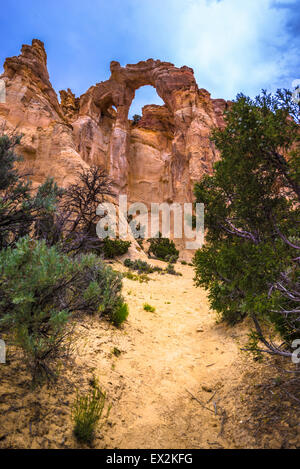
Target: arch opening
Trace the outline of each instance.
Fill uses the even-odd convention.
[[[136,115],[142,116],[142,110],[143,106],[153,104],[161,106],[165,104],[163,100],[159,97],[155,88],[151,85],[145,85],[138,88],[135,92],[135,96],[131,104],[128,115],[128,119],[133,119],[133,116]]]

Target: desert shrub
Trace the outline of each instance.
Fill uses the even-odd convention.
[[[141,115],[136,114],[134,115],[133,116],[132,123],[134,126],[138,124],[142,117]]]
[[[100,248],[100,253],[103,249],[104,256],[105,258],[110,259],[125,254],[128,250],[131,244],[131,242],[118,239],[113,239],[107,238],[103,240],[103,247]]]
[[[119,357],[121,354],[122,353],[121,350],[116,347],[115,346],[112,350],[112,354],[116,357]]]
[[[48,219],[52,219],[58,203],[62,196],[64,191],[58,188],[52,179],[48,179],[39,187],[37,191],[33,191],[31,183],[14,168],[14,164],[21,159],[15,154],[15,149],[21,141],[21,137],[2,135],[0,138],[0,240],[0,250],[9,246],[14,246],[19,239],[32,232],[36,226],[41,225],[43,220]]]
[[[129,312],[127,303],[121,302],[120,303],[113,311],[111,315],[111,320],[113,324],[117,327],[118,327],[127,319]]]
[[[133,261],[129,259],[125,259],[124,264],[125,267],[138,271],[140,273],[145,273],[162,272],[160,271],[164,270],[157,266],[152,266],[145,261],[143,261],[139,259]]]
[[[165,257],[165,261],[171,264],[175,264],[176,263],[178,259],[178,255],[168,255]]]
[[[62,252],[68,253],[74,256],[80,253],[87,253],[104,254],[104,250],[111,251],[110,245],[97,237],[96,226],[99,220],[97,213],[97,207],[106,200],[107,196],[113,197],[114,194],[112,190],[111,181],[104,170],[96,165],[89,168],[81,168],[77,174],[77,179],[75,183],[66,188],[52,220],[46,219],[46,223],[39,226],[39,239],[45,239],[48,245],[58,244],[59,248]]]
[[[187,265],[187,262],[183,260],[181,262],[182,265]]]
[[[175,263],[179,256],[179,252],[176,248],[174,242],[168,238],[163,238],[160,232],[158,238],[151,238],[147,240],[150,244],[148,251],[149,255],[153,254],[156,258],[165,261]]]
[[[124,260],[124,266],[128,268],[130,268],[132,266],[133,262],[131,259],[127,258]]]
[[[262,343],[264,352],[291,358],[293,339],[300,338],[299,315],[300,281],[299,256],[299,202],[300,196],[299,107],[293,100],[290,92],[278,90],[274,96],[264,92],[254,100],[240,94],[225,115],[226,128],[214,130],[212,138],[222,158],[215,165],[213,175],[204,177],[195,187],[196,201],[206,204],[206,245],[197,252],[194,259],[196,284],[208,289],[211,306],[221,317],[230,322],[235,322],[246,316],[251,317],[256,331],[251,335],[250,350],[258,349],[258,343]],[[268,331],[279,333],[284,341],[280,346],[274,345],[273,339],[267,339],[262,327],[264,322]]]
[[[94,438],[94,433],[97,425],[101,419],[104,410],[106,399],[106,393],[101,390],[97,384],[95,384],[93,390],[86,394],[81,394],[77,391],[76,399],[72,411],[72,418],[74,425],[74,433],[79,442],[87,443],[90,444]]]
[[[177,275],[181,276],[182,274],[178,272],[176,272],[173,264],[172,263],[168,263],[167,267],[165,268],[165,272],[168,274],[173,275]]]
[[[34,381],[55,378],[55,367],[61,354],[66,351],[70,330],[68,321],[72,313],[88,312],[93,313],[97,311],[108,316],[111,321],[115,322],[115,315],[122,308],[123,300],[120,292],[122,287],[121,275],[114,272],[110,267],[106,267],[96,256],[88,255],[74,259],[58,251],[56,247],[49,248],[44,241],[38,241],[25,237],[17,242],[15,249],[10,247],[0,251],[0,326],[14,334],[16,344],[22,348]]]
[[[127,278],[130,280],[137,281],[140,283],[147,283],[150,279],[150,277],[145,274],[134,274],[133,272],[129,271],[123,273],[123,277]]]
[[[146,302],[143,306],[143,309],[148,312],[155,312],[155,307],[154,307],[147,303]]]
[[[137,238],[139,239],[136,239],[137,243],[138,243],[140,248],[143,249],[143,241],[145,241],[141,238]]]

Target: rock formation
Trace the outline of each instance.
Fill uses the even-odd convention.
[[[16,130],[24,135],[19,151],[24,157],[23,166],[31,172],[33,181],[38,184],[48,176],[54,176],[60,185],[65,186],[74,179],[74,175],[80,166],[95,164],[104,166],[113,180],[117,192],[127,194],[130,202],[188,202],[192,200],[193,185],[204,173],[210,173],[217,154],[209,138],[212,127],[223,125],[222,113],[227,106],[226,100],[213,100],[206,90],[198,88],[192,69],[185,66],[177,68],[173,64],[152,59],[123,67],[117,62],[110,62],[111,76],[108,80],[94,85],[78,99],[70,89],[60,92],[61,103],[50,83],[47,67],[47,58],[43,43],[35,38],[31,46],[23,44],[20,56],[6,59],[3,74],[0,79],[4,81],[6,89],[6,102],[0,104],[0,125],[3,130]],[[144,106],[141,120],[136,125],[128,119],[128,113],[137,89],[145,85],[152,85],[164,102],[164,106],[150,105]]]

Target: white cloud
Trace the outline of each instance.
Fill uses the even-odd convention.
[[[264,86],[272,86],[283,72],[287,58],[283,61],[283,50],[287,39],[284,34],[285,26],[285,11],[271,8],[271,0],[232,0],[214,1],[196,0],[182,13],[180,33],[180,45],[178,51],[178,58],[193,67],[200,86],[209,87],[214,96],[233,98],[238,91],[243,91],[250,94],[258,92]]]
[[[142,40],[151,44],[156,52],[156,43],[160,40],[162,55],[167,51],[171,61],[178,66],[187,65],[193,67],[199,87],[207,88],[214,97],[234,98],[237,93],[242,91],[253,96],[263,88],[271,89],[290,85],[292,71],[299,62],[298,46],[286,29],[290,13],[289,7],[296,4],[293,0],[284,1],[262,0],[166,0],[162,4],[161,0],[140,1],[135,13],[139,18],[138,22]]]

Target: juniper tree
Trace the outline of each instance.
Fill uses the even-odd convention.
[[[211,305],[222,317],[234,323],[246,315],[251,317],[256,328],[252,335],[252,345],[261,342],[264,351],[288,357],[292,354],[292,340],[300,337],[300,306],[299,253],[300,245],[299,228],[300,166],[299,135],[299,106],[293,102],[291,93],[287,90],[278,90],[274,96],[264,91],[253,100],[240,94],[225,115],[226,126],[223,130],[214,129],[212,139],[220,153],[220,159],[215,165],[213,175],[204,177],[195,187],[196,201],[205,204],[206,245],[197,251],[194,260],[196,285],[206,287]],[[271,325],[283,337],[283,343],[277,347],[263,332],[262,323]]]
[[[21,137],[15,136],[11,137],[4,135],[0,137],[0,249],[14,245],[22,237],[30,233],[36,227],[42,224],[43,220],[53,218],[57,203],[63,193],[62,189],[58,188],[53,179],[49,178],[34,192],[30,181],[16,169],[15,165],[21,158],[16,154],[15,150],[16,146],[20,143]]]

